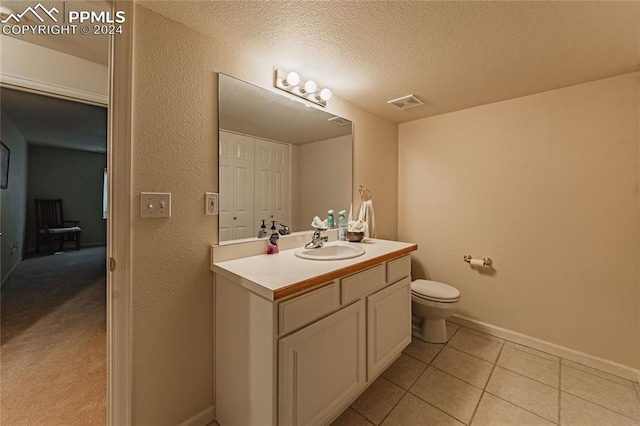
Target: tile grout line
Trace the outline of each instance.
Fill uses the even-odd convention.
[[[387,418],[395,409],[406,395],[408,392],[408,390],[404,390],[403,388],[404,393],[402,395],[389,411],[381,420],[379,424],[376,426],[382,425]],[[389,382],[393,383],[392,381]]]
[[[364,419],[370,424],[376,426],[378,426],[362,413],[359,411],[354,407],[353,406],[353,402],[348,408],[352,409],[356,414]],[[354,402],[355,404],[355,401]]]
[[[562,361],[566,358],[557,357],[559,366],[558,397],[558,403],[557,424],[561,425],[561,399],[562,391],[577,398],[624,417],[631,420],[638,421],[632,417],[623,414],[611,408],[583,398],[568,391],[562,390],[562,368],[571,368],[575,370],[598,378],[622,387],[628,388],[629,387],[607,377],[603,377],[586,370],[582,370],[569,365],[565,365]],[[526,411],[543,419],[549,420],[533,412],[510,402],[498,396],[486,391],[486,389],[496,367],[500,356],[507,342],[517,345],[519,344],[506,339],[498,338],[503,341],[500,351],[496,360],[493,364],[493,368],[485,385],[481,397],[488,393],[495,397]],[[541,384],[553,388],[553,386],[504,367],[500,366],[502,368],[513,373]],[[444,348],[444,346],[440,350],[428,365],[444,373],[454,377],[464,382],[476,387],[478,387],[468,382],[441,370],[431,364],[437,357]],[[545,357],[538,354],[522,350],[516,347],[508,346],[513,349],[548,361],[552,361]],[[636,388],[631,381],[637,400],[640,402],[640,388]],[[463,350],[450,346],[451,348],[485,361],[487,361]],[[525,345],[519,345],[536,352],[538,350]],[[471,420],[475,417],[479,404],[477,405]],[[490,336],[499,338],[487,333],[483,333]],[[463,327],[461,325],[454,334]],[[554,356],[543,351],[541,353]],[[448,346],[450,338],[445,345]],[[578,365],[583,366],[583,364],[575,363]],[[475,335],[483,339],[484,337]],[[594,369],[598,371],[602,370]]]
[[[514,347],[510,346],[511,349],[517,350],[521,352],[524,352],[528,354],[549,361],[553,361],[546,357],[534,352],[538,352],[544,354],[548,356],[553,357],[558,359],[558,363],[559,361],[560,363],[561,357],[540,350],[521,344],[505,339],[505,342],[508,342],[514,345],[520,346],[531,350],[533,352],[529,352],[518,348],[519,347]]]
[[[447,416],[461,423],[467,425],[462,420],[449,413],[448,413],[439,407],[428,401],[422,398],[418,395],[410,391],[406,391],[414,397],[434,408],[439,411],[443,413]],[[449,373],[444,373],[447,374]]]
[[[402,353],[410,357],[423,363],[427,364],[427,368],[430,364],[431,366],[432,361],[437,357],[444,348],[446,345],[445,343],[437,352],[429,362],[426,362],[423,360],[404,352],[404,349]],[[424,342],[427,343],[429,342]]]
[[[600,407],[624,417],[634,420],[636,422],[640,421],[639,420],[618,411],[612,407],[608,407],[596,402],[586,399],[567,390],[563,391],[560,387],[560,393],[564,392],[582,400]],[[560,363],[562,368],[568,368],[593,377],[604,380],[612,384],[628,389],[628,387],[621,384],[615,381],[593,374],[588,371],[578,369],[571,366],[562,364],[562,359],[566,359],[561,357]],[[638,400],[640,405],[640,397],[636,391],[634,386],[633,390],[636,395],[636,400]],[[578,363],[576,364],[583,365]]]
[[[484,389],[479,387],[476,385],[458,377],[435,366],[429,366],[436,370],[442,373],[452,377],[462,382],[482,391],[484,391]],[[487,381],[488,383],[488,378]],[[486,383],[485,386],[486,388]]]
[[[469,421],[469,425],[473,422],[481,401],[485,394],[488,393],[492,396],[532,414],[542,419],[549,420],[532,411],[504,399],[486,390],[495,370],[498,366],[512,373],[542,385],[557,389],[558,393],[558,397],[557,401],[558,405],[556,419],[556,424],[560,425],[562,417],[562,393],[565,392],[570,395],[588,403],[633,421],[638,421],[629,414],[620,413],[617,408],[608,407],[562,389],[562,373],[565,368],[571,368],[582,374],[586,374],[624,388],[629,388],[624,384],[620,383],[605,376],[601,376],[590,371],[581,369],[574,366],[563,363],[565,359],[561,357],[557,357],[559,370],[558,375],[558,382],[557,386],[550,385],[539,380],[497,364],[506,346],[521,353],[527,354],[546,361],[554,362],[553,360],[543,356],[546,352],[540,350],[540,354],[529,352],[518,347],[509,345],[508,342],[518,346],[518,344],[507,339],[503,339],[497,338],[502,341],[498,354],[495,360],[492,364],[492,369],[484,386],[478,403]],[[408,387],[404,392],[401,399],[405,397],[407,393],[421,400],[452,418],[457,418],[419,397],[409,390],[417,381],[420,376],[430,367],[470,385],[478,389],[477,386],[440,369],[433,365],[433,363],[443,351],[446,346],[471,356],[477,359],[487,362],[486,359],[481,358],[464,350],[449,345],[450,341],[458,332],[463,327],[457,327],[445,343],[436,352],[427,364],[423,360],[409,354],[404,354],[426,365],[426,367]],[[640,387],[636,386],[634,382],[629,380],[632,390],[636,396],[636,400],[640,403]],[[387,418],[389,414],[398,405],[398,401],[383,420]],[[496,342],[490,339],[470,333],[477,337]],[[520,345],[533,351],[538,351],[524,345]],[[583,366],[583,364],[575,363],[579,366]],[[489,336],[496,337],[492,335],[486,334]]]
[[[458,327],[447,340],[443,345],[438,352],[427,365],[426,367],[420,374],[406,392],[410,394],[414,397],[434,408],[449,417],[458,421],[463,424],[467,424],[460,419],[447,412],[433,404],[425,400],[415,393],[411,392],[411,388],[417,381],[428,369],[430,367],[442,373],[452,377],[478,389],[480,388],[457,377],[436,367],[432,363],[442,351],[447,345],[448,347],[449,342],[461,327]],[[470,425],[473,415],[469,422]],[[477,410],[477,404],[476,407]]]
[[[461,349],[459,349],[453,346],[450,346],[450,348],[454,350],[473,357],[482,361],[487,362],[485,363],[495,364],[495,362],[497,362],[497,358],[496,356],[496,361],[491,362],[492,361],[486,361],[488,360],[479,357],[475,355],[465,351]],[[500,355],[502,351],[502,346],[498,354],[498,356]],[[503,344],[501,345],[504,345],[504,341]]]
[[[494,367],[499,367],[502,369],[521,377],[532,381],[542,385],[556,390],[560,390],[559,387],[555,387],[546,383],[542,382],[519,372],[511,370],[501,365],[497,365],[497,362]],[[492,371],[491,375],[492,373],[493,375],[493,369]]]
[[[562,360],[560,357],[559,362],[558,387],[558,408],[557,419],[557,423],[559,426],[561,421],[562,393],[562,370],[563,366],[562,364]]]
[[[475,331],[481,334],[485,334],[492,337],[503,340],[504,343],[508,342],[512,344],[530,349],[535,352],[539,352],[550,356],[558,358],[560,365],[563,365],[562,360],[564,360],[587,368],[588,369],[592,369],[617,378],[631,382],[633,387],[633,381],[624,377],[609,373],[605,371],[574,361],[555,355],[521,344],[487,333],[467,328],[469,327],[460,326],[460,328],[464,328]],[[599,378],[621,386],[629,387],[609,378],[594,374],[589,371],[576,368],[570,365],[564,365],[564,366]],[[553,361],[545,357],[536,353],[524,351],[515,347],[510,348],[549,361]],[[640,402],[640,393],[638,396]]]
[[[358,411],[350,405],[341,415],[345,412],[350,409],[358,416],[362,418],[368,425],[377,426],[375,423],[371,422],[368,418],[363,415]]]
[[[492,366],[492,370],[487,378],[484,386],[481,391],[480,397],[469,420],[469,425],[472,423],[480,403],[485,392],[486,386],[487,386],[496,364],[504,346],[504,340],[502,340],[501,346],[495,361]],[[468,382],[449,373],[443,371],[439,369],[434,365],[433,368],[472,386],[478,388],[475,385]],[[475,356],[472,354],[468,354],[467,352],[463,351],[451,346],[452,349],[455,349],[463,353],[467,353],[468,355]],[[462,327],[459,327],[454,334],[455,335]],[[452,339],[449,339],[445,346],[449,346],[449,341]],[[477,358],[482,360],[480,357],[475,357]],[[476,337],[481,337],[480,335]]]
[[[506,339],[487,333],[472,329],[467,327],[461,326],[457,331],[459,330],[466,334],[470,335],[491,341],[495,343],[505,343]]]
[[[474,419],[480,404],[486,391],[486,389],[495,369],[497,365],[497,363],[501,355],[504,348],[505,341],[503,340],[499,351],[495,361],[492,366],[492,369],[483,388],[482,387],[482,392],[480,397],[469,422],[470,425],[472,423]]]
[[[426,364],[425,368],[422,370],[412,382],[405,390],[407,392],[409,392],[409,390],[418,380],[422,375],[428,369],[429,365],[430,364]]]
[[[484,391],[483,396],[485,393],[490,395],[506,403],[514,406],[533,415],[550,423],[554,424],[552,421],[529,409],[520,406],[499,396],[494,394],[489,391]]]
[[[559,385],[556,387],[547,383],[543,382],[539,380],[528,376],[524,374],[517,371],[515,371],[502,365],[497,366],[509,372],[510,372],[526,378],[536,382],[543,385],[548,386],[552,388],[559,389]]]
[[[427,365],[423,371],[418,376],[411,386],[406,391],[406,393],[410,394],[414,397],[434,408],[439,411],[451,418],[460,421],[460,420],[431,403],[425,400],[419,396],[414,393],[410,390],[420,377],[427,371],[429,367],[431,367],[439,371],[442,371],[430,364],[444,348],[448,343],[449,339],[443,345],[438,352]],[[444,372],[442,373],[447,374],[455,378],[456,377],[451,375],[448,373]],[[455,330],[451,337],[458,331]]]
[[[587,370],[583,370],[579,368],[576,368],[570,365],[564,365],[564,367],[573,369],[582,373],[588,374],[591,376],[604,380],[622,387],[629,388],[629,386],[626,386],[618,382],[607,377],[599,376],[601,375],[594,374]],[[571,362],[578,365],[604,373],[618,378],[624,380],[631,382],[631,387],[635,389],[632,381],[623,377],[617,376],[589,366],[568,360],[565,358],[560,358],[561,365],[563,359]]]
[[[562,368],[570,368],[577,371],[606,381],[613,384],[623,387],[628,388],[628,387],[614,380],[594,374],[589,371],[579,369],[572,366],[563,364],[562,360],[566,358],[558,357],[559,373],[559,378],[557,390],[558,390],[558,405],[557,424],[560,425],[561,405],[561,395],[563,391],[561,387],[562,380],[561,379]],[[593,404],[629,419],[636,421],[637,420],[614,409],[586,399],[567,391],[564,391],[569,394],[585,401]],[[553,386],[510,369],[500,365],[500,367],[514,374],[536,382],[549,387],[554,388]],[[536,354],[521,350],[513,346],[512,349],[549,361],[553,362],[546,358]],[[490,379],[497,364],[500,355],[505,345],[503,344],[493,369],[489,378]],[[634,392],[639,402],[640,400],[640,392],[637,392],[634,387]],[[516,406],[532,413],[542,418],[541,416],[515,404],[511,403]],[[453,347],[452,348],[468,354],[474,357],[474,355]],[[503,338],[504,343],[508,342],[518,344]],[[502,399],[496,395],[494,395],[489,392],[492,395]],[[576,364],[583,366],[583,364],[577,363]],[[526,345],[520,345],[523,346],[528,348]],[[546,354],[546,352],[542,351],[541,352]],[[530,349],[536,350],[533,348],[529,348]],[[584,366],[589,368],[588,366]],[[594,369],[600,371],[600,370]]]
[[[560,390],[561,394],[563,392],[574,397],[586,402],[594,405],[598,407],[606,410],[626,418],[626,419],[630,419],[637,423],[639,422],[639,420],[622,413],[621,413],[610,407],[605,406],[593,401],[586,399],[585,398],[578,395],[576,395],[568,391],[564,391]]]

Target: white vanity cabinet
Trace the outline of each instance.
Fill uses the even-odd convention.
[[[380,256],[340,265],[336,270],[309,277],[275,291],[272,298],[262,288],[254,287],[258,279],[237,275],[229,261],[214,265],[215,307],[215,399],[216,419],[221,426],[236,425],[328,425],[356,399],[376,377],[396,359],[411,339],[410,258],[408,254],[416,246],[407,244],[411,249],[390,252]],[[296,258],[300,267],[318,268],[317,261],[306,261]],[[260,267],[254,258],[253,268]]]

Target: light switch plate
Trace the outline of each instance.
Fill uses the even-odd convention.
[[[140,200],[141,200],[140,211],[141,218],[160,218],[171,217],[171,194],[169,193],[142,192]]]
[[[206,192],[205,195],[205,215],[218,215],[219,211],[218,210],[218,193]]]

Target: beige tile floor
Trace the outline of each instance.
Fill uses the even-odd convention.
[[[395,363],[391,366],[334,422],[333,426],[410,425],[572,425],[587,426],[640,425],[640,386],[636,383],[548,354],[450,323],[448,329],[450,338],[448,344],[431,344],[414,339]]]

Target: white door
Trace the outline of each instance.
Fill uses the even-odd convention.
[[[262,218],[266,220],[267,228],[271,226],[270,221],[274,221],[291,226],[290,185],[289,145],[259,139],[255,139],[255,216],[256,222],[261,223]]]
[[[318,425],[325,424],[342,409],[347,402],[361,390],[366,382],[365,373],[366,354],[365,335],[365,307],[362,299],[345,308],[290,335],[279,340],[279,402],[278,425]]]
[[[219,231],[219,241],[252,237],[257,235],[254,217],[254,139],[247,136],[220,131],[219,136]]]

